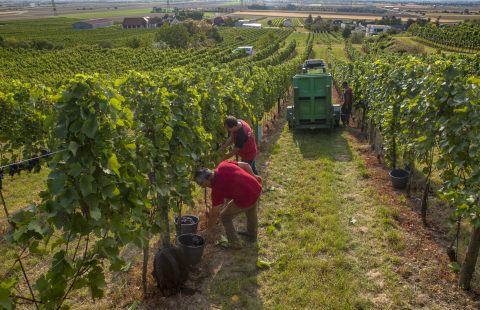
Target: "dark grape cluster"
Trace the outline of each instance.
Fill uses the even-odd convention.
[[[32,158],[18,163],[14,163],[6,166],[4,169],[0,170],[0,174],[3,176],[4,173],[8,172],[9,175],[13,177],[16,174],[20,175],[21,171],[35,172],[39,172],[41,168],[41,159],[50,157],[51,153],[49,151],[45,150],[41,150],[41,154]]]
[[[200,246],[204,244],[203,238],[199,237],[201,236],[193,236],[192,239],[192,245],[195,246]]]
[[[184,225],[191,225],[195,224],[195,220],[193,218],[187,217],[182,217],[181,220],[181,224]],[[178,223],[178,216],[175,217],[175,222]]]

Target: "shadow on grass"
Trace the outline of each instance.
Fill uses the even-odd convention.
[[[257,278],[260,271],[257,267],[257,261],[259,260],[258,247],[257,243],[247,243],[241,250],[218,250],[226,253],[220,253],[212,251],[212,262],[211,268],[213,275],[204,292],[209,294],[211,302],[209,306],[218,306],[224,309],[263,309],[263,303],[258,294],[258,285]],[[242,217],[239,218],[243,221]]]
[[[353,156],[347,141],[342,135],[344,130],[340,128],[335,128],[332,130],[325,129],[307,130],[300,130],[298,129],[294,130],[292,136],[295,142],[299,147],[304,159],[309,160],[326,159],[332,161],[342,161],[344,162],[351,161]]]

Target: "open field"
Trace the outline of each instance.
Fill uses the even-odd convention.
[[[94,18],[109,17],[126,16],[140,14],[142,15],[150,12],[155,5],[164,5],[164,3],[138,4],[120,4],[110,3],[106,4],[96,3],[82,3],[80,4],[56,5],[57,11],[59,17],[84,18]],[[23,8],[19,10],[11,11],[0,11],[0,20],[25,19],[32,19],[48,17],[53,17],[52,6],[39,6],[41,7],[27,8]]]
[[[359,13],[354,14],[334,13],[330,12],[314,11],[310,12],[286,11],[257,11],[250,10],[246,11],[237,11],[231,14],[235,16],[250,15],[266,16],[271,17],[296,17],[305,18],[310,15],[315,16],[319,15],[323,18],[328,19],[357,20],[372,20],[381,19],[382,15],[367,14],[363,14]],[[460,21],[465,20],[465,18],[461,18],[460,19],[461,15],[454,15],[450,16],[446,15],[441,17],[440,22],[447,23],[452,23]],[[479,18],[480,20],[480,15],[468,15],[471,19],[475,18],[475,19]],[[402,21],[405,21],[413,17],[401,17]]]
[[[64,4],[60,3],[56,5],[58,16],[84,19],[93,18],[115,17],[134,16],[146,16],[144,15],[154,16],[150,12],[153,7],[166,7],[166,1],[158,1],[149,3],[116,3],[112,2],[108,3],[97,2],[87,3],[72,3]],[[0,21],[5,20],[30,19],[35,19],[47,17],[54,17],[51,5],[43,5],[38,7],[32,7],[4,8],[0,7]],[[192,7],[196,8],[201,7],[207,7],[232,6],[236,2],[224,2],[220,3],[214,2],[208,2],[187,1],[183,2],[176,2],[174,7],[185,8]]]
[[[322,59],[327,60],[328,58],[328,48],[331,47],[331,52],[333,57],[338,58],[336,59],[346,60],[344,49],[344,41],[340,34],[341,33],[317,33],[314,37],[314,42],[315,44],[313,48],[312,54],[312,58],[318,59]]]
[[[252,16],[259,15],[257,16],[280,17],[294,17],[305,18],[309,16],[310,13],[313,16],[321,15],[323,18],[330,19],[362,19],[373,20],[381,17],[377,15],[358,15],[338,14],[330,12],[307,12],[285,11],[257,11],[249,10],[247,11],[237,11],[229,15],[239,16],[248,15]]]
[[[395,40],[403,43],[404,44],[412,46],[419,46],[423,48],[427,54],[432,54],[437,53],[437,49],[431,47],[414,40],[414,38],[405,36],[397,36],[393,39]]]
[[[432,20],[436,20],[440,15],[440,20],[441,22],[448,21],[456,21],[458,22],[466,20],[480,20],[480,15],[471,14],[459,14],[443,13],[437,12],[439,13],[426,13],[425,16],[427,18],[431,18]]]

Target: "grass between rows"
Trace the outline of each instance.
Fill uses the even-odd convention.
[[[393,268],[401,262],[397,254],[403,247],[402,237],[395,220],[395,212],[386,207],[382,199],[371,187],[366,179],[368,175],[364,162],[352,151],[346,138],[347,134],[338,129],[331,133],[321,132],[291,132],[285,127],[279,140],[271,150],[271,155],[264,168],[265,186],[259,213],[261,227],[258,244],[233,253],[228,269],[221,272],[208,284],[211,304],[220,304],[222,308],[243,309],[381,309],[392,306],[407,306],[413,300],[412,292],[404,288]],[[267,262],[271,268],[259,270],[255,265],[257,261]]]
[[[332,50],[332,54],[336,59],[346,60],[344,49],[344,43],[343,39],[340,34],[336,33],[337,34],[329,33],[321,33],[319,34],[315,34],[315,38],[314,42],[312,58],[318,59],[322,59],[327,60],[328,52],[327,47],[330,42]]]

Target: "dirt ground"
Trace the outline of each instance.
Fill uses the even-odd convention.
[[[426,292],[425,297],[426,302],[431,297],[448,305],[454,300],[458,300],[459,306],[465,309],[478,309],[480,305],[478,297],[474,294],[462,291],[456,284],[457,276],[449,267],[450,260],[447,254],[446,244],[442,241],[445,236],[440,236],[438,231],[433,227],[428,228],[423,226],[420,216],[420,209],[417,199],[407,199],[404,191],[394,190],[390,183],[389,172],[385,165],[379,162],[377,156],[362,136],[360,130],[351,127],[349,131],[352,144],[357,151],[361,153],[367,167],[370,180],[378,191],[382,194],[395,209],[398,215],[396,219],[409,241],[405,246],[402,258],[404,263],[395,270],[405,280],[415,283],[419,288]]]

